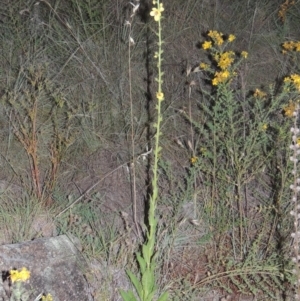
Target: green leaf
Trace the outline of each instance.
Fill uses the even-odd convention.
[[[155,291],[154,286],[155,286],[154,284],[155,280],[153,272],[151,270],[147,269],[143,275],[142,278],[142,285],[144,290],[145,296],[146,297],[148,297],[148,295]]]
[[[137,300],[134,295],[132,291],[124,292],[126,291],[120,290],[121,297],[122,297],[124,301],[137,301]]]
[[[137,292],[137,293],[141,300],[144,298],[142,298],[143,294],[143,288],[141,283],[137,277],[130,271],[127,271],[127,273],[129,277]]]
[[[139,263],[141,271],[141,274],[145,274],[144,273],[146,269],[146,263],[144,259],[140,254],[141,253],[137,253],[137,259]]]
[[[142,248],[143,258],[145,259],[145,263],[148,264],[150,263],[151,255],[153,254],[150,254],[150,250],[148,244],[147,245],[143,245]]]
[[[209,121],[207,123],[208,128],[212,131],[216,130],[215,129],[215,127],[213,123]]]
[[[168,292],[164,292],[159,298],[157,301],[166,301],[168,298]]]
[[[152,292],[146,297],[146,301],[153,301],[153,296],[154,298],[155,291]]]

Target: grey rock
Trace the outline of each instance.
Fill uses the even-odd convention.
[[[0,246],[0,266],[2,274],[2,282],[0,279],[0,300],[7,300],[11,292],[11,285],[9,279],[8,274],[11,269],[15,269],[19,270],[25,266],[31,273],[30,279],[22,284],[30,294],[29,300],[35,300],[38,295],[50,293],[55,301],[92,301],[92,299],[87,282],[84,276],[84,270],[87,264],[74,244],[66,235],[49,238],[43,238],[32,241]]]

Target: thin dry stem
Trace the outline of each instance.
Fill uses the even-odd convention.
[[[129,28],[128,43],[128,67],[129,89],[130,108],[131,130],[131,143],[132,161],[130,165],[130,168],[132,176],[132,190],[133,212],[133,218],[137,233],[140,238],[140,233],[138,224],[137,219],[137,204],[136,181],[136,170],[134,162],[135,154],[135,147],[134,126],[133,109],[132,86],[132,81],[131,58],[131,46],[134,45],[134,41],[132,37],[132,27],[131,25],[136,12],[134,9],[133,12],[131,16],[130,17],[130,21],[126,23]]]

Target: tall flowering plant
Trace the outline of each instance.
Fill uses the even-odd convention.
[[[158,24],[158,30],[157,34],[158,38],[158,49],[155,55],[157,62],[158,75],[156,79],[158,84],[157,94],[156,92],[157,103],[156,107],[157,113],[157,120],[154,126],[156,129],[155,139],[153,171],[152,192],[150,199],[148,215],[148,221],[149,225],[147,231],[147,237],[146,241],[142,246],[142,252],[137,254],[137,258],[140,270],[140,279],[130,271],[126,271],[134,287],[138,297],[134,295],[133,291],[120,291],[121,295],[124,301],[151,301],[155,299],[158,301],[164,301],[168,299],[168,293],[166,292],[162,293],[159,297],[156,297],[157,293],[156,278],[155,272],[156,264],[155,247],[156,239],[157,219],[155,215],[158,197],[158,161],[160,154],[161,148],[159,144],[159,140],[161,133],[161,125],[162,119],[161,104],[164,99],[164,94],[162,90],[162,79],[163,73],[161,69],[162,59],[162,28],[161,23],[162,13],[164,10],[163,4],[158,0],[154,0],[153,3],[154,6],[150,14]]]

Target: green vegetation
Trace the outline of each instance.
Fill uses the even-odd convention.
[[[246,300],[250,296],[259,300],[295,300],[295,279],[299,278],[298,255],[298,185],[297,154],[300,143],[298,138],[299,66],[300,37],[298,31],[300,8],[298,1],[256,0],[252,1],[224,0],[205,1],[191,0],[125,2],[104,0],[26,1],[16,0],[1,8],[0,37],[1,41],[0,80],[1,101],[0,118],[0,164],[0,224],[2,244],[60,234],[73,234],[82,241],[82,251],[90,265],[86,276],[92,288],[95,300]]]

